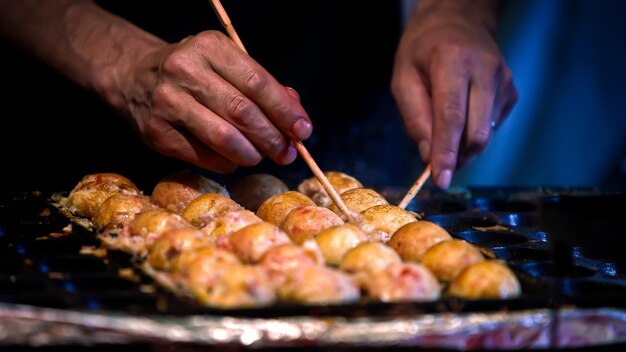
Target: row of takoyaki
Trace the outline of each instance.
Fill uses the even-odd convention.
[[[209,306],[226,308],[268,305],[278,300],[309,304],[344,303],[358,301],[361,297],[384,301],[430,301],[438,299],[442,293],[468,298],[511,298],[520,294],[520,285],[514,274],[502,262],[486,260],[478,249],[467,242],[453,239],[444,229],[433,223],[416,219],[414,214],[389,204],[382,195],[363,186],[353,177],[337,172],[327,172],[328,176],[348,208],[361,219],[357,225],[344,223],[342,216],[315,179],[304,180],[296,191],[291,191],[278,179],[270,175],[254,175],[232,185],[229,190],[199,174],[183,171],[165,177],[155,186],[150,196],[145,195],[129,180],[121,175],[106,173],[85,176],[62,202],[64,207],[78,217],[89,219],[107,248],[121,249],[134,255],[145,270],[166,287],[190,295]]]

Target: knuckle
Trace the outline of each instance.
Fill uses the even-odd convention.
[[[243,83],[253,91],[260,91],[264,90],[267,86],[268,82],[268,78],[264,75],[257,71],[253,70],[247,70],[242,73]]]
[[[490,139],[491,135],[489,128],[482,128],[472,133],[468,138],[467,144],[469,150],[474,151],[480,152],[484,150],[488,144]]]
[[[503,72],[504,65],[500,56],[494,53],[488,52],[486,53],[482,53],[480,60],[483,66],[487,68],[493,72],[499,73]]]
[[[228,113],[237,125],[239,127],[243,128],[251,126],[253,122],[254,118],[255,106],[250,100],[243,96],[238,94],[233,94],[227,98],[226,107]]]
[[[177,52],[173,52],[166,56],[162,61],[160,67],[160,72],[162,75],[169,76],[184,74],[189,72],[190,66],[189,60],[188,56],[178,50]]]
[[[458,127],[462,126],[465,120],[466,109],[464,105],[456,95],[451,94],[443,105],[442,110],[443,113],[442,118],[442,122],[446,124],[446,126],[451,127]]]
[[[211,138],[216,146],[223,146],[227,148],[234,145],[235,140],[233,134],[231,130],[228,126],[224,125],[214,127],[211,131]]]
[[[451,43],[442,44],[437,50],[437,57],[448,58],[462,65],[469,65],[472,59],[472,55],[471,51],[465,46],[455,42],[449,42]]]
[[[219,31],[214,30],[205,31],[201,32],[195,36],[195,45],[201,48],[210,49],[208,50],[215,48],[223,43],[226,38],[224,34]]]
[[[286,149],[286,142],[285,138],[281,135],[280,134],[276,134],[267,139],[267,145],[268,149],[273,156],[278,156],[282,150]]]
[[[164,108],[168,109],[173,107],[177,105],[177,100],[176,96],[175,91],[165,84],[159,84],[153,89],[152,96],[152,108]]]

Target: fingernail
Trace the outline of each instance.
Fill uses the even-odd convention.
[[[311,135],[312,131],[312,126],[310,122],[306,119],[305,118],[301,118],[295,122],[292,126],[291,131],[298,139],[303,140],[307,139]]]
[[[282,165],[286,165],[291,163],[295,160],[297,156],[297,152],[294,146],[290,144],[286,150],[283,154],[280,159]]]
[[[430,157],[430,146],[428,141],[424,140],[418,143],[418,149],[421,157],[423,161],[428,162]]]
[[[297,100],[300,101],[300,97],[298,92],[294,89],[290,87],[286,87],[287,90],[289,94]]]
[[[451,181],[452,174],[450,170],[444,170],[440,172],[438,177],[437,182],[440,188],[445,189],[449,188]]]

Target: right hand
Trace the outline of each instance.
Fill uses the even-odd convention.
[[[281,84],[262,67],[233,43],[227,36],[217,31],[206,31],[185,39],[179,43],[166,45],[151,51],[135,62],[129,62],[118,73],[119,96],[115,99],[119,108],[127,112],[130,121],[146,144],[160,153],[187,161],[203,168],[222,173],[232,172],[239,166],[254,166],[266,155],[279,164],[290,164],[296,157],[296,152],[288,138],[306,139],[312,134],[312,127],[310,118],[300,103],[297,93]]]

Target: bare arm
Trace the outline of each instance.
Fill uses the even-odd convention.
[[[307,139],[311,132],[310,119],[295,95],[278,82],[257,63],[239,49],[221,32],[207,31],[187,38],[179,43],[167,43],[86,0],[0,0],[0,35],[58,70],[83,87],[95,92],[126,116],[145,143],[163,154],[176,157],[217,172],[232,172],[238,165],[249,166],[256,164],[266,155],[281,164],[290,163],[297,155],[285,134],[292,134],[301,139]]]
[[[494,39],[499,1],[491,0],[421,0],[415,10],[400,42],[396,55],[392,87],[393,93],[403,117],[408,133],[418,146],[422,159],[431,163],[435,183],[442,188],[448,188],[455,169],[462,166],[485,149],[493,133],[492,125],[501,123],[517,101],[517,91],[513,83],[511,71],[506,64]]]

